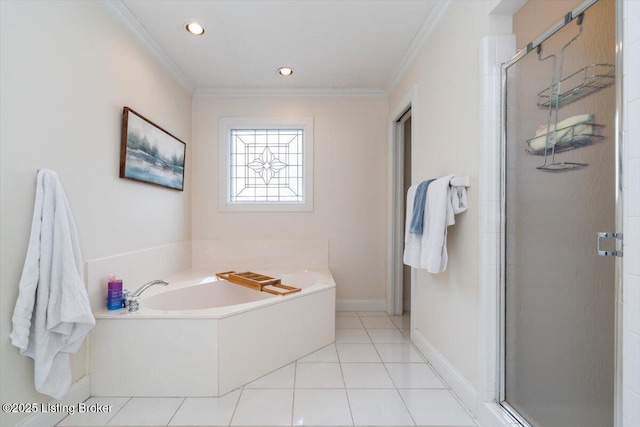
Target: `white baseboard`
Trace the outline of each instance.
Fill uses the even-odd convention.
[[[72,385],[64,398],[60,401],[54,399],[48,402],[49,405],[53,406],[57,404],[72,406],[77,410],[78,404],[84,401],[90,397],[91,384],[89,375],[83,377]],[[18,423],[15,427],[53,427],[68,415],[67,411],[59,412],[41,412],[35,413]],[[43,405],[48,405],[45,402]]]
[[[411,329],[411,338],[414,344],[417,348],[449,386],[463,404],[472,414],[474,418],[478,418],[478,393],[476,389],[458,369],[443,355],[416,329]]]
[[[336,311],[379,311],[386,312],[386,300],[336,300]]]
[[[480,402],[477,420],[482,427],[521,427],[521,424],[507,414],[505,410],[499,406],[496,402]]]
[[[478,393],[474,386],[467,380],[465,376],[416,329],[412,329],[411,334],[412,341],[416,347],[425,357],[428,361],[449,386],[463,404],[471,413],[481,427],[519,427],[520,425],[513,419],[495,402],[482,402]]]

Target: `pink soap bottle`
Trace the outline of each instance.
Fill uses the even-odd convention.
[[[122,280],[116,278],[115,274],[110,274],[108,278],[107,303],[107,308],[110,310],[114,310],[122,308],[123,290],[123,285]]]

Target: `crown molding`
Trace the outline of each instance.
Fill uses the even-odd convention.
[[[452,0],[438,0],[437,2],[426,18],[402,59],[396,70],[389,81],[386,86],[386,92],[389,94],[412,63],[425,43],[436,27],[448,7],[452,2]]]
[[[194,97],[239,98],[278,98],[282,97],[286,98],[299,97],[342,97],[365,98],[382,98],[387,96],[386,90],[382,89],[352,88],[339,88],[283,89],[212,89],[197,89],[194,93]]]
[[[181,85],[190,93],[193,93],[195,89],[194,85],[170,57],[158,44],[137,19],[130,9],[126,6],[122,0],[101,0],[101,2],[117,16],[125,25],[159,61],[165,70]]]
[[[385,88],[319,88],[297,89],[231,89],[197,88],[163,49],[157,43],[122,0],[99,0],[109,8],[159,61],[165,70],[194,97],[339,97],[386,97],[404,74],[416,57],[422,47],[437,25],[452,0],[438,0],[419,30]]]

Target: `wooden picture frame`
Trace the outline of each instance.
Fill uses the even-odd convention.
[[[123,112],[121,138],[120,178],[144,182],[181,191],[184,191],[184,175],[186,151],[186,144],[182,141],[135,111],[125,106]]]

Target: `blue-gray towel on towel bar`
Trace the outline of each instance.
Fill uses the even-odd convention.
[[[416,190],[414,201],[413,211],[412,218],[409,231],[413,234],[423,234],[424,218],[424,213],[426,201],[426,198],[428,187],[435,179],[430,179],[419,184]]]

